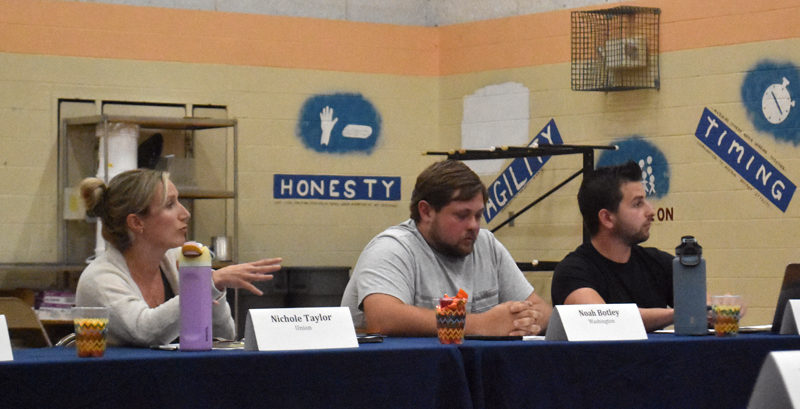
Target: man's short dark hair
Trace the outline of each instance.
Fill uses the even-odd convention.
[[[603,209],[616,213],[622,198],[621,186],[626,182],[642,182],[642,170],[635,162],[629,161],[624,164],[598,168],[585,177],[582,182],[578,194],[578,202],[585,226],[592,237],[599,231],[599,222],[598,213]]]
[[[418,203],[423,200],[427,202],[437,211],[453,201],[464,201],[472,199],[478,194],[482,194],[484,203],[487,199],[487,191],[481,180],[470,168],[460,161],[447,159],[443,161],[433,163],[418,175],[412,195],[410,207],[411,217],[415,222],[420,222]]]

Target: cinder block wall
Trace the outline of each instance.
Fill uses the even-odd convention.
[[[251,260],[261,256],[282,255],[290,265],[352,265],[366,242],[377,232],[406,218],[410,190],[418,170],[437,158],[419,155],[424,150],[447,150],[461,146],[464,99],[483,87],[514,82],[530,91],[529,138],[553,118],[565,143],[605,144],[639,138],[661,154],[669,171],[669,190],[652,201],[664,216],[654,224],[648,244],[672,251],[683,234],[695,234],[704,247],[708,261],[710,291],[743,293],[751,304],[745,323],[764,323],[770,319],[784,266],[797,259],[798,211],[793,199],[783,212],[733,170],[694,135],[708,107],[793,183],[800,179],[796,141],[770,129],[745,104],[742,90],[771,84],[752,84],[748,75],[766,61],[796,67],[800,62],[797,21],[800,0],[763,5],[740,2],[643,1],[632,4],[661,8],[661,89],[620,92],[576,92],[570,90],[569,11],[556,11],[439,27],[407,26],[247,14],[84,3],[2,0],[0,60],[0,187],[0,262],[56,262],[58,99],[75,99],[220,105],[239,121],[240,259]],[[301,106],[312,96],[356,92],[373,105],[382,117],[381,139],[370,153],[324,154],[305,147],[296,133]],[[558,260],[580,243],[582,230],[575,202],[576,180],[497,233],[518,260]],[[271,184],[275,173],[401,177],[402,200],[387,203],[274,199]],[[491,224],[490,228],[581,167],[579,157],[553,158]],[[0,273],[0,286],[51,285],[49,280]],[[484,176],[487,183],[494,182],[496,174]]]

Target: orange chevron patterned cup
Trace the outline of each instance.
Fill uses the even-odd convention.
[[[737,295],[720,295],[711,297],[712,309],[712,319],[714,326],[716,336],[724,337],[727,336],[734,336],[738,334],[742,305],[741,297]]]
[[[76,337],[75,342],[77,353],[79,357],[102,357],[105,351],[109,317],[109,310],[104,307],[75,307],[72,311],[73,315],[74,329]]]
[[[467,298],[444,298],[437,301],[436,306],[437,333],[440,344],[462,344],[464,339],[464,330],[466,314],[466,308]]]

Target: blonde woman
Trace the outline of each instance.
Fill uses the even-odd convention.
[[[105,252],[97,257],[82,273],[77,286],[76,302],[78,306],[104,306],[110,308],[109,343],[113,345],[146,346],[173,342],[179,336],[179,278],[176,262],[180,246],[185,242],[190,214],[178,200],[178,191],[166,173],[147,169],[138,169],[122,173],[112,179],[108,185],[98,178],[88,178],[81,181],[80,190],[89,215],[98,217],[102,222],[102,234],[107,243]],[[270,258],[247,263],[228,266],[214,271],[212,293],[213,336],[229,339],[235,337],[234,324],[230,309],[225,297],[226,288],[244,288],[258,295],[263,294],[251,282],[273,279],[271,273],[280,269],[281,258]]]

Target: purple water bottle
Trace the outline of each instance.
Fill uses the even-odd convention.
[[[211,258],[209,249],[200,243],[194,242],[188,242],[183,245],[179,261],[180,289],[179,299],[180,309],[180,351],[191,351],[212,350],[212,279]]]

